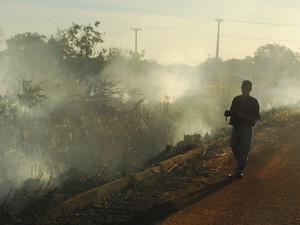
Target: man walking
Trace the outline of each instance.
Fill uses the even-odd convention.
[[[250,80],[246,80],[242,82],[241,91],[242,89],[242,95],[236,96],[232,101],[230,109],[231,118],[230,119],[230,123],[233,127],[232,130],[230,143],[231,147],[234,157],[237,161],[237,167],[234,172],[234,173],[229,176],[234,176],[239,178],[243,178],[243,172],[245,168],[248,159],[248,155],[251,147],[252,132],[252,128],[255,124],[256,121],[260,119],[259,105],[258,101],[253,97],[249,95],[252,89],[252,84]]]

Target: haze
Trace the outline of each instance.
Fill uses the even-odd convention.
[[[247,56],[253,56],[254,51],[260,46],[270,43],[276,43],[284,45],[294,51],[299,51],[300,21],[299,13],[300,5],[299,1],[293,0],[286,1],[272,0],[261,1],[257,0],[201,0],[180,1],[168,0],[161,1],[155,0],[148,1],[128,0],[124,1],[120,0],[76,0],[70,1],[62,0],[46,1],[30,0],[23,1],[13,0],[7,1],[1,0],[0,15],[0,26],[3,35],[1,40],[9,38],[17,33],[34,32],[48,36],[56,33],[57,28],[65,28],[70,26],[73,22],[86,25],[97,20],[101,22],[100,31],[105,33],[104,40],[104,47],[119,47],[130,50],[134,50],[135,44],[135,35],[132,28],[142,28],[138,33],[138,43],[137,48],[138,52],[145,51],[145,59],[153,59],[159,63],[166,64],[181,63],[191,65],[197,65],[210,57],[214,57],[216,53],[217,19],[221,19],[220,56],[223,60],[234,58],[243,58]],[[1,47],[5,48],[3,41]]]
[[[253,80],[253,96],[259,99],[262,111],[276,110],[284,105],[299,104],[299,78],[300,64],[299,49],[300,19],[298,15],[299,3],[291,0],[284,4],[279,1],[199,1],[68,1],[0,1],[1,5],[0,12],[1,45],[0,54],[0,121],[1,125],[0,136],[0,163],[4,172],[0,175],[0,196],[7,194],[11,187],[16,188],[29,177],[36,177],[35,168],[56,176],[73,167],[85,172],[95,172],[104,168],[114,174],[121,174],[129,168],[139,168],[144,162],[165,149],[166,144],[176,145],[187,134],[199,134],[213,138],[223,128],[229,128],[223,116],[224,110],[228,109],[232,98],[240,93],[240,85],[243,79]],[[94,59],[88,50],[84,56],[70,41],[72,37],[66,41],[60,37],[49,39],[57,34],[57,29],[64,31],[74,23],[86,26],[100,20],[99,33],[105,33],[101,47],[122,49],[117,55],[107,55],[90,45],[92,50],[99,56]],[[215,58],[218,22],[214,19],[222,19],[219,54],[221,60]],[[135,54],[135,31],[138,27],[137,52],[146,54]],[[19,33],[18,39],[10,38]],[[87,45],[81,45],[80,51]],[[45,35],[45,40],[38,35]]]

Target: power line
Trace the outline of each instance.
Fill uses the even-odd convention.
[[[216,56],[216,58],[219,58],[219,42],[221,37],[224,38],[245,39],[248,40],[267,41],[280,42],[296,42],[296,43],[300,42],[300,40],[277,39],[267,38],[245,37],[238,36],[222,35],[220,33],[220,23],[224,21],[248,24],[264,25],[273,26],[289,26],[300,27],[300,24],[295,24],[275,23],[271,23],[255,21],[238,20],[230,19],[215,19],[218,23],[217,37]],[[179,29],[193,27],[194,27],[206,24],[213,23],[214,22],[206,22],[204,23],[200,23],[187,25],[177,26],[154,27],[136,28],[131,28],[131,30],[135,31],[135,51],[137,54],[137,35],[138,31],[142,30],[158,30]],[[207,36],[187,39],[179,40],[174,40],[156,41],[144,42],[140,42],[138,43],[147,44],[173,43],[184,42],[200,40],[201,39],[205,39],[216,38],[215,34],[214,36]],[[126,34],[130,32],[117,32],[119,33],[115,33],[106,35],[107,36],[112,36]]]
[[[253,54],[253,52],[243,53],[229,52],[225,52],[221,54],[224,55],[249,55]]]
[[[118,32],[104,35],[107,36],[112,36],[121,35],[129,33],[132,33],[129,31],[125,31],[127,32]]]
[[[174,26],[158,27],[151,27],[141,28],[144,30],[156,30],[171,29],[177,29],[186,28],[200,26],[200,25],[209,24],[213,22],[204,22],[202,23],[193,24],[187,25],[178,26]]]
[[[289,24],[275,23],[259,22],[254,21],[238,20],[229,19],[225,19],[225,21],[227,21],[241,23],[255,24],[262,25],[280,26],[300,26],[300,24]]]
[[[290,42],[300,42],[300,40],[296,40],[280,39],[272,39],[264,38],[246,37],[234,36],[224,35],[220,35],[220,37],[227,38],[239,39],[254,40],[269,41],[273,41]],[[177,40],[171,41],[164,41],[146,42],[140,42],[138,43],[147,44],[152,44],[169,43],[185,42],[190,41],[195,41],[203,39],[208,39],[217,37],[214,35],[212,36],[201,37],[190,39]]]
[[[294,40],[280,39],[282,40],[278,39],[274,39],[260,38],[244,37],[233,36],[221,35],[221,37],[228,38],[243,39],[254,40],[269,41],[274,41],[289,42],[300,42],[300,40]]]
[[[148,44],[163,43],[175,43],[179,42],[194,41],[204,39],[216,38],[214,37],[216,36],[204,36],[206,37],[201,37],[190,39],[177,40],[173,41],[164,41],[148,42],[140,42],[138,43]]]
[[[296,26],[296,27],[300,26],[300,24],[292,24],[276,23],[272,23],[253,21],[241,20],[227,19],[223,19],[223,21],[225,21],[241,23],[256,24],[261,25],[280,26]],[[178,29],[192,27],[200,26],[201,25],[213,23],[214,22],[205,22],[201,23],[193,24],[179,26],[175,26],[157,27],[149,27],[141,28],[144,30],[155,30],[174,29]],[[117,33],[107,34],[105,35],[107,36],[112,36],[126,34],[131,32],[115,32]]]

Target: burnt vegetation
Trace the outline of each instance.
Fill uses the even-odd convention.
[[[103,41],[103,33],[98,31],[100,22],[94,24],[80,25],[73,23],[69,28],[59,30],[57,36],[48,37],[35,33],[25,33],[16,35],[6,40],[7,48],[0,53],[1,77],[6,77],[2,82],[2,89],[0,93],[0,138],[2,146],[0,150],[0,221],[14,221],[33,214],[41,213],[59,202],[81,192],[135,172],[152,165],[168,157],[185,151],[224,134],[226,127],[222,112],[228,107],[231,97],[237,93],[241,80],[245,78],[253,80],[258,90],[256,93],[265,110],[274,110],[284,104],[297,103],[297,99],[292,101],[287,101],[284,91],[273,95],[283,80],[293,84],[298,81],[300,64],[298,53],[278,44],[269,44],[258,48],[252,57],[241,59],[220,60],[210,59],[202,63],[196,68],[181,67],[177,65],[163,66],[153,61],[144,59],[144,55],[114,48],[105,49],[100,46]],[[153,80],[148,84],[149,77],[157,73],[162,75],[176,72],[188,80],[193,80],[199,85],[189,89],[182,95],[175,99],[171,96],[163,95],[159,98],[151,98],[151,93],[161,94]],[[194,124],[202,128],[192,130],[195,134],[186,134],[181,142],[176,136],[183,123]]]

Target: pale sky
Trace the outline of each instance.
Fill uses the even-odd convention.
[[[96,21],[100,21],[99,31],[105,33],[103,47],[118,47],[134,51],[135,45],[135,34],[132,28],[142,28],[138,33],[138,41],[137,48],[138,52],[145,50],[145,59],[153,59],[162,64],[182,63],[190,65],[197,65],[210,57],[214,57],[216,53],[217,21],[214,19],[222,19],[220,30],[220,44],[219,55],[224,60],[234,58],[241,59],[247,56],[253,56],[254,51],[260,46],[276,43],[287,47],[299,53],[300,39],[300,0],[294,0],[169,0],[0,0],[0,27],[5,39],[19,33],[30,32],[36,32],[45,36],[55,35],[57,28],[68,28],[74,22],[78,24],[87,25]]]

